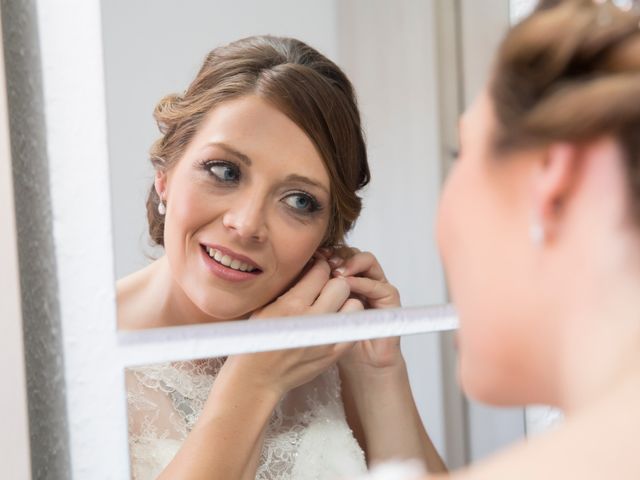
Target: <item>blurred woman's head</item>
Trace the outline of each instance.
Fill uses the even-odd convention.
[[[318,247],[340,244],[360,212],[361,201],[356,192],[369,182],[369,171],[357,104],[351,83],[336,65],[315,50],[298,40],[265,36],[242,39],[210,52],[195,79],[184,94],[165,97],[157,106],[154,115],[163,135],[151,148],[151,160],[157,173],[147,201],[150,237],[158,244],[164,246],[174,280],[194,304],[213,319],[240,318],[271,301],[296,278]]]
[[[611,2],[569,0],[541,2],[534,14],[510,31],[500,47],[490,83],[461,121],[461,153],[445,187],[439,219],[439,240],[453,297],[460,314],[460,372],[462,384],[470,395],[491,403],[563,403],[558,387],[567,367],[566,346],[575,339],[579,318],[586,318],[605,290],[615,289],[622,296],[630,277],[638,281],[640,206],[640,30],[638,14],[615,7]],[[621,313],[611,304],[609,314]]]

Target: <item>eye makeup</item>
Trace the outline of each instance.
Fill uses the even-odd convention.
[[[200,167],[217,182],[221,184],[234,185],[239,183],[241,176],[241,172],[239,166],[233,162],[222,160],[206,160],[200,163]]]
[[[197,167],[201,170],[218,185],[222,187],[236,187],[242,182],[242,177],[241,166],[232,161],[219,159],[216,160],[210,159],[197,162]],[[299,217],[311,217],[318,214],[324,210],[323,202],[319,201],[316,196],[302,189],[294,189],[296,190],[286,192],[280,199],[290,213]],[[295,178],[306,178],[304,177],[295,176]]]
[[[306,216],[315,214],[323,210],[323,206],[314,196],[307,192],[301,190],[292,192],[283,197],[282,201],[297,214],[307,215]]]

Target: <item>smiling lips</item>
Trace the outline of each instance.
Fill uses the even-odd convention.
[[[214,272],[228,280],[238,280],[251,278],[262,272],[258,266],[249,258],[234,252],[223,247],[215,246],[202,245],[202,249],[205,254],[209,264],[213,269]],[[231,276],[225,274],[231,274]]]
[[[226,267],[244,272],[252,272],[258,269],[253,267],[248,264],[223,253],[219,250],[210,247],[206,249],[209,256],[219,263]]]

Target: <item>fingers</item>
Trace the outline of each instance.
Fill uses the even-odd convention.
[[[344,355],[346,353],[352,349],[355,346],[356,342],[342,342],[344,343],[340,343],[333,345],[333,352],[335,356],[335,359],[338,360],[340,356]]]
[[[382,268],[374,255],[369,252],[358,252],[350,258],[341,262],[335,261],[334,258],[330,259],[329,262],[333,268],[333,274],[339,276],[362,276],[380,281],[387,281]]]
[[[324,248],[320,248],[316,251],[316,255],[320,255],[327,260],[333,256],[334,248],[332,247],[322,247]]]
[[[352,312],[361,311],[365,309],[363,302],[361,300],[354,298],[349,298],[344,304],[340,310],[341,313],[348,313]]]
[[[308,367],[324,370],[332,364],[338,361],[340,357],[350,350],[355,346],[356,342],[342,342],[344,343],[332,344],[328,344],[316,346],[304,347],[299,349],[291,350],[297,352],[302,355],[297,359],[296,364],[300,366],[310,366]]]
[[[326,283],[310,310],[310,313],[333,313],[338,312],[348,299],[350,294],[350,288],[345,279],[339,278],[333,278]]]
[[[400,306],[400,297],[397,289],[391,284],[363,277],[344,277],[349,286],[351,292],[362,296],[366,298],[371,307],[376,308],[392,308]]]
[[[298,303],[302,306],[308,306],[312,305],[329,280],[330,276],[330,267],[326,260],[319,258],[315,258],[312,266],[294,286],[281,296],[279,300],[294,303]]]

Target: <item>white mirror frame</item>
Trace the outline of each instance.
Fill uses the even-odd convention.
[[[116,331],[114,278],[105,102],[100,9],[99,0],[36,0],[42,64],[53,220],[54,250],[57,265],[62,327],[71,472],[72,478],[126,478],[129,474],[124,368],[132,365],[359,339],[456,329],[457,321],[451,309],[444,307],[370,311],[348,316],[324,316],[262,321],[250,324],[201,325],[131,333]]]

